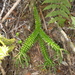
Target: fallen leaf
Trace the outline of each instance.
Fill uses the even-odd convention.
[[[32,73],[28,72],[24,75],[32,75],[30,74]]]

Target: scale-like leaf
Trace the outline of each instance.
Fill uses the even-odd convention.
[[[28,66],[28,57],[26,53],[27,53],[27,52],[38,39],[40,42],[41,51],[43,55],[45,60],[45,64],[44,65],[46,66],[52,64],[50,65],[54,65],[51,59],[50,59],[47,51],[43,41],[44,41],[49,45],[53,48],[51,49],[54,49],[58,54],[59,52],[59,56],[60,54],[61,47],[60,49],[59,45],[56,44],[46,33],[42,30],[41,26],[41,22],[40,18],[38,14],[37,8],[34,6],[34,13],[35,25],[35,29],[31,35],[25,40],[25,42],[22,47],[17,57],[18,57],[18,61],[19,60],[21,64],[26,63]]]
[[[18,65],[19,63],[23,66],[21,67],[24,67],[24,63],[25,63],[27,67],[29,64],[29,60],[30,62],[29,55],[28,57],[27,52],[38,39],[38,34],[35,35],[37,35],[36,39],[34,36],[34,38],[29,40],[28,37],[25,43],[23,45],[20,51],[16,57],[17,61],[16,61]],[[31,36],[33,34],[29,35]],[[30,44],[25,44],[28,43]],[[30,37],[29,37],[29,38],[30,38]]]
[[[46,34],[43,30],[40,30],[40,36],[50,47],[51,45],[51,47],[56,53],[57,58],[58,57],[59,62],[63,61],[62,60],[62,58],[61,54],[62,50],[66,51],[65,52],[67,51],[59,47],[61,46],[58,45],[47,35]]]
[[[35,25],[35,29],[40,29],[41,27],[41,20],[39,15],[38,12],[37,8],[34,6],[34,13]]]
[[[53,66],[54,64],[52,60],[50,58],[46,47],[45,46],[44,40],[41,40],[43,39],[39,37],[40,50],[41,50],[43,56],[45,61],[44,66],[49,67],[49,66]]]
[[[47,43],[48,43],[48,46],[49,44],[52,48],[53,49],[56,51],[60,50],[62,48],[58,47],[60,46],[58,45],[47,35],[46,34],[41,28],[40,33],[40,35],[43,40]]]
[[[36,41],[34,41],[36,38],[39,32],[36,30],[34,30],[32,34],[25,40],[25,42],[22,47],[20,51],[23,51],[25,53],[29,50],[34,43]]]

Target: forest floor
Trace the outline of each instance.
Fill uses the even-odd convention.
[[[42,55],[40,51],[38,42],[34,45],[33,46],[29,51],[28,54],[30,56],[31,62],[30,60],[30,65],[28,67],[24,66],[23,69],[20,64],[17,66],[15,65],[15,61],[16,59],[13,60],[13,57],[16,56],[22,46],[22,42],[20,45],[18,41],[21,40],[23,41],[31,34],[35,27],[33,14],[32,5],[32,1],[30,0],[22,0],[18,5],[12,12],[9,16],[3,23],[3,27],[4,28],[0,29],[0,34],[1,34],[7,38],[15,38],[16,40],[16,44],[15,48],[10,54],[10,56],[5,57],[5,59],[3,61],[2,65],[6,73],[6,75],[75,75],[75,55],[71,53],[70,54],[68,58],[67,59],[66,54],[63,60],[63,63],[56,66],[52,68],[49,68],[45,69],[41,66],[38,65],[42,65],[44,61],[43,62],[43,58]],[[61,46],[62,46],[60,41],[60,43],[58,42],[60,37],[59,38],[56,36],[53,37],[53,35],[56,33],[51,33],[51,32],[54,28],[55,25],[49,25],[47,24],[49,20],[48,18],[45,18],[46,14],[50,11],[43,11],[43,8],[47,5],[42,5],[42,0],[37,0],[36,2],[38,10],[39,10],[39,14],[41,18],[42,26],[44,27],[42,27],[45,32],[54,40]],[[65,23],[64,27],[62,27],[62,28],[71,40],[73,43],[74,45],[75,43],[75,29],[70,29],[67,27],[71,26],[67,24],[69,23]],[[10,9],[16,1],[17,0],[7,0],[6,2],[6,6],[3,14],[2,17],[6,16],[5,15]],[[3,6],[3,2],[4,1],[0,0],[0,12]],[[50,47],[48,47],[50,56],[54,55],[52,54],[54,53],[50,52]],[[68,61],[71,64],[69,65],[68,66]],[[18,37],[17,35],[16,37],[17,33],[19,33]],[[46,27],[45,29],[45,25],[46,23]],[[67,60],[69,57],[69,61]],[[2,75],[1,72],[0,75]],[[47,31],[46,29],[47,27]],[[54,70],[55,69],[57,70]]]

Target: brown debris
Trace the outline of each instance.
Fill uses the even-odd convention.
[[[71,46],[69,45],[75,44],[75,30],[68,29],[68,25],[65,25],[66,28],[63,27],[64,32],[68,35],[68,37],[72,43],[73,44],[68,44],[65,39],[65,41],[64,41],[59,37],[63,34],[61,34],[57,28],[56,30],[56,26],[57,25],[53,24],[48,25],[49,18],[45,18],[45,14],[46,15],[48,11],[42,11],[45,6],[49,4],[43,5],[41,4],[43,0],[18,0],[20,1],[18,5],[15,7],[14,8],[10,13],[10,15],[8,14],[5,18],[5,15],[9,12],[16,1],[19,1],[17,0],[6,0],[6,4],[4,8],[5,8],[3,13],[0,17],[1,17],[0,20],[0,34],[1,34],[6,37],[9,38],[15,38],[16,40],[16,46],[12,53],[10,53],[10,56],[6,57],[2,64],[4,71],[5,69],[6,75],[75,75],[75,55],[71,50],[73,49],[69,47]],[[60,47],[67,49],[69,51],[69,55],[65,56],[67,55],[63,54],[63,60],[62,64],[58,65],[57,65],[53,68],[44,69],[41,65],[44,63],[43,57],[40,51],[39,45],[38,42],[29,50],[28,55],[29,55],[31,59],[30,64],[27,68],[25,65],[23,69],[19,63],[19,66],[17,67],[15,66],[13,58],[19,51],[22,45],[23,44],[17,44],[18,40],[20,40],[24,41],[33,31],[35,26],[34,24],[34,20],[32,8],[33,7],[32,4],[33,2],[31,1],[36,1],[37,7],[38,5],[39,15],[40,15],[43,28],[43,29],[56,43],[60,45]],[[54,53],[50,47],[48,47],[48,51],[50,55],[51,58],[54,54]],[[1,0],[0,1],[0,12],[1,12],[4,2]],[[17,37],[16,34],[18,31],[19,35]],[[56,72],[55,73],[54,68],[56,68]],[[2,19],[2,23],[1,21]],[[1,71],[0,74],[1,75]]]

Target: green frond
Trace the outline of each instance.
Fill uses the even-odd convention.
[[[52,8],[53,9],[60,8],[60,5],[55,4],[51,4],[47,6],[44,8],[44,10],[48,10]]]
[[[44,65],[45,67],[54,66],[54,64],[52,60],[50,59],[47,49],[46,49],[44,41],[43,42],[42,38],[39,38],[39,42],[41,51],[45,61]]]
[[[46,3],[51,3],[51,1],[49,0],[45,0],[43,3],[43,4]]]
[[[40,17],[38,16],[38,12],[36,7],[34,5],[34,12],[35,24],[35,29],[31,35],[25,40],[25,42],[20,51],[24,51],[26,54],[27,50],[29,50],[32,45],[33,45],[35,41],[34,41],[39,33],[39,30],[41,26]]]
[[[43,55],[46,60],[47,60],[48,59],[49,62],[49,57],[48,54],[43,54],[47,52],[45,51],[47,51],[45,45],[44,47],[44,42],[42,42],[45,41],[50,47],[51,45],[51,48],[55,51],[56,55],[55,53],[54,57],[59,59],[57,60],[59,63],[62,61],[62,57],[61,53],[62,51],[66,52],[67,51],[59,47],[61,46],[58,45],[47,35],[46,34],[43,30],[40,30],[40,36],[42,39],[41,39],[40,40],[40,44]],[[47,64],[48,66],[48,62],[46,62],[45,66]],[[50,58],[50,62],[53,63],[51,60]],[[52,64],[50,65],[55,65],[53,64]],[[43,41],[41,41],[42,40],[43,39]],[[45,56],[46,56],[46,57],[45,58]],[[46,59],[46,58],[47,58],[47,59]]]
[[[38,38],[37,34],[38,36],[38,31],[35,29],[31,35],[25,40],[25,42],[21,48],[20,51],[16,57],[18,61],[17,62],[21,64],[23,68],[25,62],[26,66],[30,65],[29,64],[29,60],[30,62],[28,55],[26,54],[27,52],[37,40]]]
[[[66,20],[61,16],[53,18],[56,20],[59,25],[63,25]]]
[[[61,1],[64,6],[69,7],[71,8],[71,4],[70,4],[69,0],[63,0]]]
[[[62,49],[58,46],[60,45],[58,45],[47,35],[46,34],[41,28],[40,32],[40,36],[47,44],[48,42],[48,46],[49,44],[52,48],[53,49],[56,51]]]
[[[25,53],[29,50],[34,43],[37,36],[39,32],[36,30],[34,30],[32,34],[25,40],[25,42],[20,50],[20,52],[23,51]]]
[[[64,22],[67,20],[65,19],[61,16],[58,17],[52,18],[51,19],[48,23],[48,24],[56,22],[61,26],[64,26]]]
[[[60,0],[46,0],[42,3],[44,4],[45,3],[60,3],[62,1]]]
[[[39,14],[38,16],[38,11],[36,7],[34,5],[34,13],[35,25],[35,29],[37,29],[41,28],[41,20]]]
[[[64,24],[64,22],[65,22],[66,18],[69,19],[69,16],[70,16],[70,11],[69,11],[69,8],[71,8],[71,4],[70,4],[69,0],[44,0],[43,5],[44,3],[49,3],[49,5],[45,7],[44,10],[49,10],[52,9],[52,10],[55,10],[47,14],[46,17],[51,17],[52,18],[52,17],[56,19],[51,19],[51,21],[49,21],[49,24],[55,22],[55,20],[57,21],[57,20],[59,20],[58,23],[59,25],[61,24],[62,27],[62,24]],[[61,21],[59,16],[62,16],[62,18],[63,18],[62,21]],[[57,16],[59,19],[56,18]],[[65,19],[63,20],[63,19]]]
[[[59,17],[55,17],[55,19],[60,26],[63,27],[66,20],[67,19],[65,19],[60,16]]]
[[[70,0],[71,3],[73,0]]]
[[[54,11],[46,15],[48,16],[45,17],[52,17],[53,15],[53,17],[61,15],[62,16],[68,18],[69,17],[68,14],[67,15],[64,11],[60,10],[55,10],[57,11]]]
[[[57,22],[56,21],[54,18],[50,18],[52,19],[48,22],[48,24],[53,23]]]
[[[56,55],[54,55],[55,58],[59,58],[58,59],[59,64],[62,60],[62,55],[61,54],[62,50],[66,52],[67,51],[59,47],[61,46],[58,45],[47,35],[46,34],[43,30],[40,30],[40,35],[43,40],[50,46],[51,46],[51,48],[55,51]],[[44,49],[46,48],[42,46],[43,51]]]
[[[69,18],[68,14],[62,10],[59,11],[63,17]]]
[[[17,57],[17,61],[18,59],[20,64],[21,62],[21,66],[23,63],[26,63],[27,67],[29,63],[29,58],[27,54],[26,55],[27,52],[38,39],[39,41],[42,54],[43,55],[45,60],[45,64],[43,65],[47,66],[50,65],[54,65],[53,61],[51,60],[46,49],[44,42],[45,42],[50,46],[51,46],[54,51],[56,52],[57,56],[61,57],[60,51],[63,50],[59,47],[60,46],[56,44],[46,33],[42,30],[40,17],[38,13],[38,11],[36,7],[34,5],[34,13],[35,25],[35,29],[32,33],[25,41],[21,49],[20,50],[20,51],[16,57]],[[59,14],[56,15],[56,13],[57,12],[58,14],[59,12],[58,13],[57,11],[53,13],[55,14],[51,14],[51,16],[55,15],[56,16],[59,15]],[[58,18],[57,19],[58,21]]]
[[[25,53],[20,53],[22,52],[18,53],[19,54],[15,57],[16,59],[16,64],[15,62],[16,65],[21,64],[21,65],[23,69],[24,65],[28,66],[29,64],[30,59],[28,55]]]
[[[68,14],[70,14],[70,12],[68,8],[61,4],[60,7],[60,9],[67,13]]]
[[[58,11],[53,11],[49,13],[48,13],[46,17],[58,16],[60,13],[61,15],[60,10],[56,10]]]
[[[27,53],[27,52],[32,46],[36,41],[38,38],[37,39],[39,32],[39,30],[41,26],[40,17],[38,16],[38,12],[35,6],[34,7],[34,11],[35,25],[35,29],[32,33],[25,41],[22,47],[21,48],[19,54],[15,57],[20,61],[18,62],[22,64],[26,63],[27,67],[29,63],[28,64],[29,60],[28,62],[28,57],[26,53]],[[24,59],[24,60],[23,61],[23,59]]]

